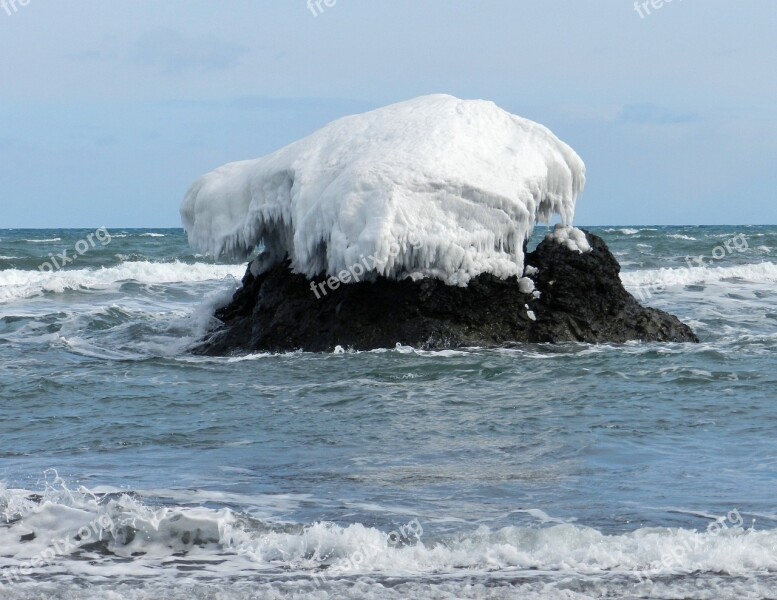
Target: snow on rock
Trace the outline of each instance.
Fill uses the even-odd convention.
[[[557,224],[553,232],[546,235],[547,239],[552,240],[567,247],[570,251],[576,251],[580,253],[589,252],[591,248],[584,232],[574,227]]]
[[[519,292],[526,294],[532,294],[535,290],[535,285],[533,280],[527,277],[524,277],[518,280],[519,286]]]
[[[527,303],[525,306],[527,316],[531,321],[535,321],[537,320],[536,315],[533,310],[532,311]]]
[[[210,254],[244,258],[260,246],[264,248],[263,266],[281,261],[288,253],[293,270],[311,277],[325,272],[332,277],[358,263],[370,265],[372,273],[392,278],[434,277],[455,285],[465,285],[473,277],[486,271],[500,277],[523,274],[523,245],[537,222],[548,222],[556,213],[564,226],[571,225],[577,199],[585,184],[585,166],[577,154],[542,125],[510,114],[488,101],[470,101],[434,94],[335,121],[307,137],[260,159],[227,164],[200,178],[187,193],[180,213],[191,244]]]

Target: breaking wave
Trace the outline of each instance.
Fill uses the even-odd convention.
[[[0,271],[0,304],[42,295],[48,293],[61,293],[69,290],[116,289],[124,282],[135,282],[141,284],[162,284],[196,282],[242,277],[246,268],[241,265],[220,265],[204,263],[187,264],[179,262],[163,263],[144,261],[130,261],[116,266],[97,269],[77,269],[48,272],[12,269]]]
[[[123,576],[145,577],[173,564],[198,564],[191,577],[205,578],[254,574],[273,576],[294,574],[318,581],[333,577],[394,576],[417,578],[464,574],[485,575],[495,570],[518,574],[542,573],[548,578],[610,575],[632,579],[633,585],[661,577],[706,574],[740,577],[777,573],[777,530],[749,530],[742,519],[710,521],[712,526],[703,531],[674,528],[643,528],[621,533],[607,533],[577,524],[539,521],[535,524],[491,529],[483,525],[455,535],[436,536],[433,524],[424,524],[419,518],[391,532],[356,522],[345,526],[327,522],[294,525],[255,517],[251,506],[214,508],[200,505],[152,504],[148,494],[109,490],[94,492],[82,486],[71,491],[57,476],[42,494],[0,487],[0,544],[6,557],[0,557],[5,578],[21,581],[65,570],[71,574],[109,575],[119,563]]]
[[[652,286],[663,285],[669,286],[714,283],[726,281],[733,281],[756,284],[777,282],[777,264],[770,262],[723,267],[690,267],[670,269],[668,268],[623,272],[620,277],[626,287]]]

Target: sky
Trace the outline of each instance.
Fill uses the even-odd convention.
[[[576,225],[777,224],[777,77],[777,3],[773,0],[639,0],[500,0],[340,0],[309,9],[307,0],[98,0],[0,0],[0,228],[117,227],[179,227],[179,206],[188,187],[199,176],[226,162],[260,157],[306,135],[336,118],[429,93],[448,93],[463,98],[492,100],[508,111],[542,123],[577,151],[587,164],[587,188],[578,203]]]

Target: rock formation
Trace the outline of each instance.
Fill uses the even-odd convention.
[[[624,288],[619,277],[620,265],[599,236],[585,232],[592,251],[581,253],[547,238],[534,251],[526,255],[527,275],[534,281],[535,291],[527,291],[526,282],[514,277],[500,279],[486,272],[472,279],[466,287],[451,286],[437,279],[393,280],[379,277],[375,281],[341,284],[335,290],[325,286],[314,293],[309,278],[292,272],[287,260],[254,277],[250,267],[230,304],[216,311],[220,324],[193,352],[200,354],[213,355],[267,351],[331,351],[338,347],[360,350],[395,347],[398,343],[424,349],[444,349],[462,347],[493,347],[516,343],[602,342],[619,343],[635,340],[650,342],[699,342],[692,330],[672,315],[656,309],[643,307]],[[323,274],[312,283],[326,281]]]

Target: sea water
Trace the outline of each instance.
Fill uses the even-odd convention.
[[[181,229],[0,230],[0,599],[377,598],[777,598],[777,227],[593,227],[620,260],[624,285],[646,304],[672,312],[694,328],[701,344],[537,345],[431,352],[401,346],[365,352],[259,354],[221,358],[195,357],[186,350],[212,326],[212,310],[236,290],[246,265],[213,261],[190,251]]]

